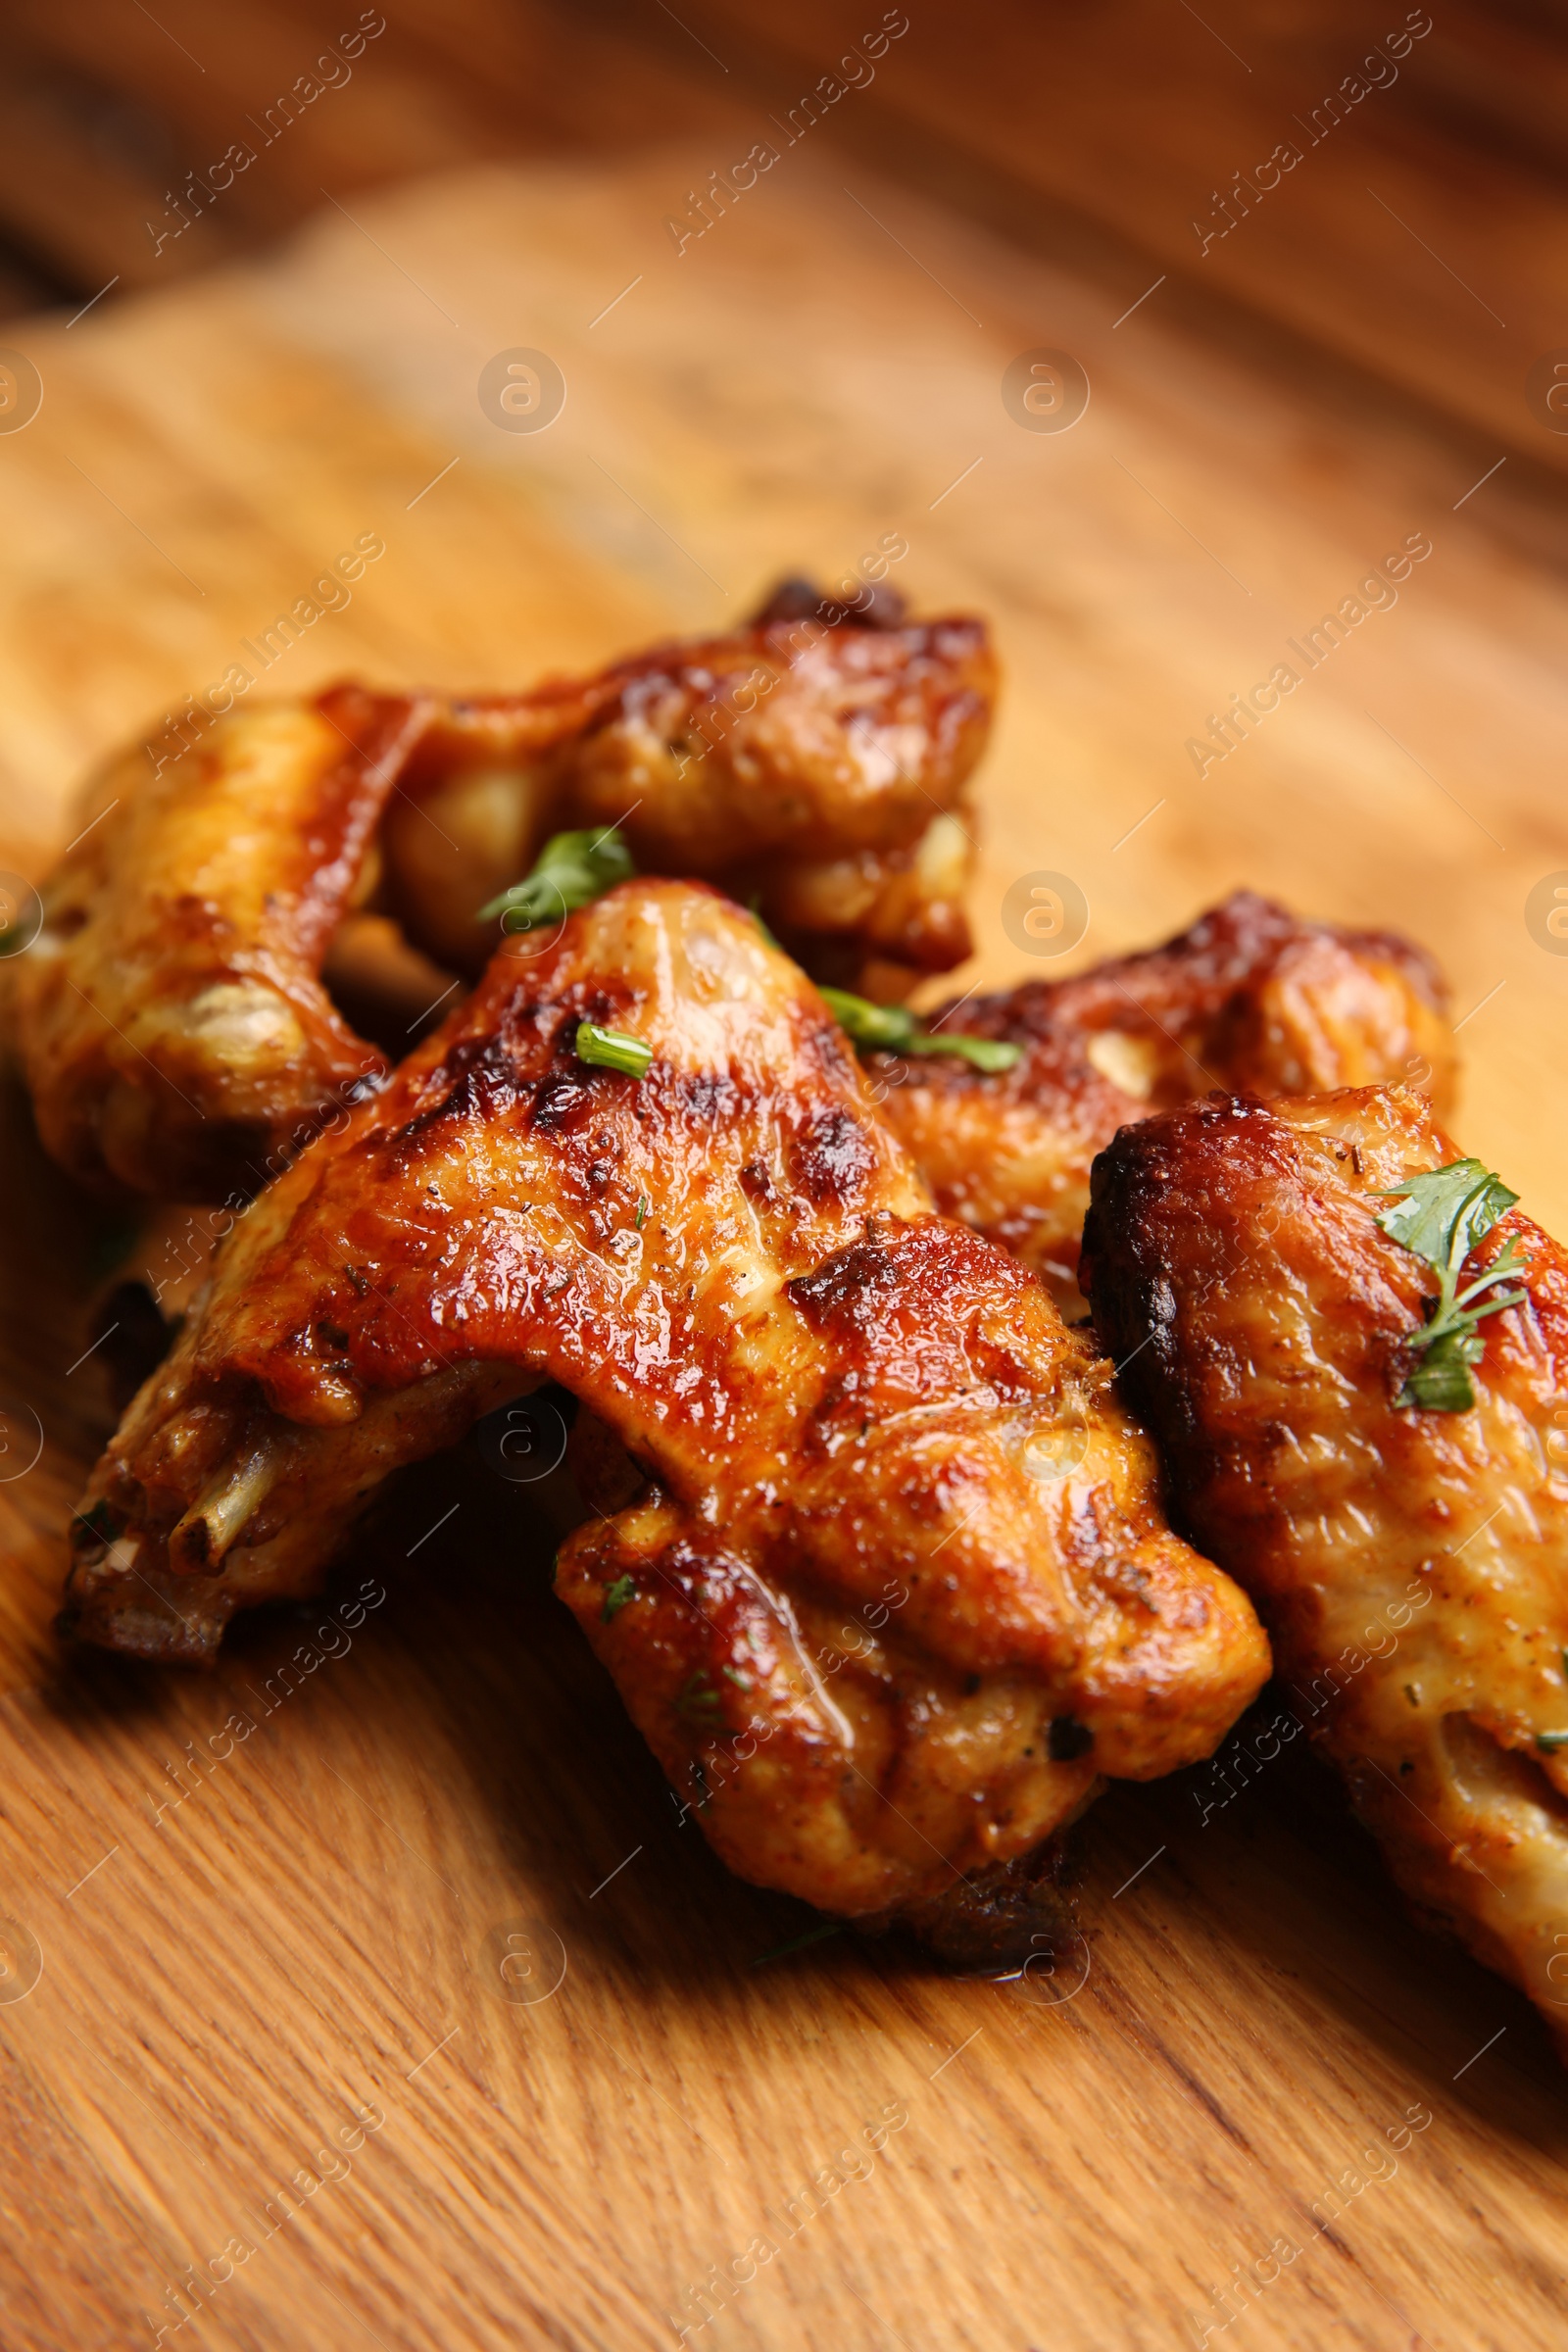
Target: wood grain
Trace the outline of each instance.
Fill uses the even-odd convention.
[[[37,1465],[0,1485],[0,1901],[18,1991],[33,1939],[43,1970],[25,1999],[0,1999],[0,2096],[11,2134],[0,2268],[6,2350],[170,2342],[198,2274],[211,2339],[247,2348],[658,2345],[1092,2351],[1200,2343],[1499,2352],[1561,2342],[1563,2083],[1536,2020],[1507,1989],[1406,1922],[1331,1787],[1291,1747],[1216,1810],[1207,1772],[1110,1796],[1084,1835],[1083,1938],[1023,1986],[945,1982],[903,1947],[846,1936],[754,1966],[812,1924],[799,1908],[726,1878],[676,1810],[550,1589],[548,1517],[469,1447],[408,1478],[365,1532],[328,1607],[245,1626],[206,1680],[60,1655],[50,1630],[72,1497],[109,1414],[83,1320],[114,1223],[47,1170],[13,1101],[0,1155],[8,1463],[34,1413],[46,1441]],[[663,217],[726,153],[704,144],[620,166],[485,170],[331,211],[281,258],[16,335],[46,383],[36,421],[0,441],[8,546],[0,654],[4,861],[29,873],[97,810],[74,798],[86,762],[212,679],[363,530],[388,552],[255,688],[296,692],[335,672],[496,686],[735,613],[784,565],[838,575],[895,527],[911,549],[895,577],[923,606],[978,606],[996,619],[1010,684],[985,784],[977,979],[1025,969],[1000,919],[1005,886],[1036,868],[1072,873],[1093,909],[1080,960],[1152,937],[1241,880],[1334,918],[1403,925],[1439,950],[1467,1015],[1462,1133],[1558,1231],[1568,1222],[1560,1015],[1568,966],[1526,930],[1526,892],[1568,861],[1561,795],[1563,582],[1509,520],[1508,469],[1474,495],[1445,432],[1255,373],[1156,316],[1129,334],[1100,284],[1049,269],[863,172],[854,189],[800,151],[678,259]],[[1411,532],[1434,551],[1242,747],[1198,777],[1185,742]],[[546,434],[498,432],[475,396],[483,361],[520,343],[559,359],[569,398]],[[1093,397],[1071,432],[1026,433],[1002,407],[1004,368],[1043,342],[1078,356]],[[1219,2332],[1239,2269],[1256,2290]]]

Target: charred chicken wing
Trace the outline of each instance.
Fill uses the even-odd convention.
[[[1208,1753],[1266,1674],[1268,1653],[1249,1601],[1164,1525],[1152,1447],[1119,1406],[1106,1366],[1016,1261],[933,1211],[924,1184],[875,1115],[845,1040],[810,984],[747,913],[703,885],[631,880],[574,916],[548,949],[506,943],[470,1001],[369,1100],[310,1145],[220,1244],[208,1296],[112,1441],[79,1515],[66,1622],[87,1638],[160,1656],[209,1656],[236,1606],[314,1588],[340,1534],[387,1470],[450,1442],[486,1407],[548,1377],[573,1392],[591,1415],[583,1484],[593,1513],[563,1549],[558,1583],[664,1768],[724,1858],[742,1874],[850,1915],[928,1902],[966,1875],[1027,1853],[1086,1802],[1102,1773],[1144,1779]]]
[[[1532,1995],[1559,2033],[1568,2014],[1568,1258],[1476,1161],[1462,1159],[1418,1093],[1395,1088],[1264,1103],[1220,1096],[1123,1130],[1096,1164],[1084,1268],[1099,1331],[1120,1359],[1129,1398],[1161,1443],[1183,1524],[1253,1594],[1273,1636],[1279,1667],[1408,1896]]]
[[[1234,895],[1163,947],[1056,981],[1035,981],[933,1015],[935,1031],[999,1040],[1021,1047],[1021,1059],[1005,1074],[981,1077],[958,1061],[879,1056],[869,1073],[883,1112],[922,1169],[942,1208],[1023,1257],[1069,1312],[1081,1306],[1075,1272],[1093,1158],[1119,1127],[1219,1086],[1267,1096],[1401,1080],[1427,1086],[1442,1104],[1450,1086],[1452,1050],[1443,983],[1429,956],[1395,936],[1349,932],[1298,919],[1276,905],[1245,891]]]
[[[384,1071],[384,1055],[350,1030],[321,982],[327,956],[347,1002],[385,986],[408,1011],[483,969],[497,933],[478,910],[526,872],[546,838],[568,827],[620,828],[639,868],[722,879],[832,977],[871,968],[884,988],[953,964],[968,953],[966,780],[985,744],[997,679],[984,624],[964,618],[874,627],[828,604],[825,617],[782,610],[728,637],[662,646],[581,680],[552,680],[527,694],[467,700],[335,687],[312,703],[242,706],[177,756],[132,747],[94,782],[90,826],[46,885],[44,932],[14,973],[17,1036],[46,1147],[76,1176],[138,1190],[205,1200],[252,1193],[313,1128]]]

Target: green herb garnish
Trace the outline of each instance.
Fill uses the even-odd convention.
[[[1549,1753],[1554,1752],[1568,1745],[1568,1730],[1540,1733],[1536,1737],[1536,1745],[1539,1750]]]
[[[564,831],[553,836],[545,845],[528,876],[499,895],[478,910],[477,922],[499,917],[505,933],[522,933],[552,922],[594,902],[617,882],[633,877],[635,869],[629,849],[615,826],[606,830]]]
[[[1475,1158],[1464,1158],[1434,1171],[1422,1172],[1380,1196],[1397,1202],[1376,1218],[1381,1230],[1422,1258],[1440,1277],[1440,1295],[1427,1302],[1428,1323],[1407,1343],[1421,1357],[1407,1374],[1396,1404],[1444,1411],[1467,1411],[1477,1402],[1469,1367],[1482,1359],[1485,1346],[1477,1328],[1485,1317],[1526,1300],[1527,1291],[1517,1290],[1483,1298],[1498,1282],[1529,1270],[1513,1238],[1482,1276],[1461,1291],[1458,1278],[1465,1258],[1519,1198]]]
[[[819,990],[831,1012],[858,1047],[900,1054],[950,1055],[966,1060],[982,1072],[995,1073],[1011,1068],[1021,1057],[1022,1048],[1010,1042],[974,1037],[956,1032],[944,1035],[920,1030],[915,1015],[903,1005],[884,1006],[834,987]]]
[[[700,1670],[690,1677],[674,1700],[675,1712],[685,1721],[700,1729],[710,1730],[722,1707],[721,1694],[712,1687],[707,1670]]]
[[[644,1226],[650,1204],[648,1197],[640,1194],[638,1200],[635,1218],[635,1228],[640,1231]]]
[[[606,1028],[586,1019],[579,1023],[574,1039],[574,1050],[579,1059],[591,1065],[616,1070],[635,1078],[641,1078],[652,1064],[653,1050],[642,1042],[624,1033]]]
[[[602,1611],[602,1622],[609,1624],[619,1610],[636,1596],[636,1588],[633,1580],[629,1574],[623,1574],[609,1587],[605,1593]]]

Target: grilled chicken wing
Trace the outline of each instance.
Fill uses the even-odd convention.
[[[220,1246],[211,1290],[110,1446],[80,1514],[65,1622],[93,1640],[165,1657],[209,1656],[234,1607],[314,1587],[342,1529],[388,1469],[452,1441],[481,1410],[547,1377],[572,1390],[607,1436],[583,1480],[597,1511],[564,1547],[558,1582],[661,1761],[724,1857],[743,1874],[851,1915],[931,1900],[964,1874],[1025,1854],[1087,1801],[1101,1774],[1147,1778],[1208,1753],[1266,1674],[1267,1652],[1250,1602],[1164,1526],[1152,1448],[1116,1401],[1108,1370],[1020,1265],[933,1210],[919,1176],[876,1117],[842,1036],[813,989],[747,914],[704,886],[638,880],[577,914],[544,955],[500,950],[472,1000],[371,1099],[307,1148]],[[640,1078],[578,1057],[583,1020],[640,1040],[653,1058]]]
[[[1162,947],[1057,981],[1029,983],[933,1015],[933,1026],[1019,1044],[1023,1056],[1007,1074],[980,1076],[958,1060],[878,1058],[869,1073],[884,1115],[909,1149],[944,1209],[1023,1257],[1069,1313],[1081,1307],[1075,1270],[1093,1157],[1121,1126],[1218,1086],[1268,1096],[1402,1080],[1428,1086],[1443,1106],[1450,1087],[1453,1055],[1443,982],[1429,956],[1393,935],[1355,933],[1304,921],[1252,893],[1237,893]]]
[[[1400,1403],[1436,1280],[1423,1258],[1379,1228],[1394,1187],[1459,1158],[1419,1094],[1398,1088],[1263,1103],[1219,1096],[1122,1131],[1096,1164],[1084,1270],[1100,1334],[1121,1359],[1129,1397],[1161,1443],[1185,1526],[1254,1596],[1273,1634],[1280,1671],[1409,1896],[1532,1995],[1559,2033],[1568,2014],[1568,1267],[1566,1253],[1522,1213],[1505,1214],[1465,1262],[1466,1288],[1515,1241],[1527,1298],[1479,1325],[1471,1410]]]
[[[959,618],[873,628],[828,604],[828,617],[766,617],[729,637],[662,646],[583,680],[550,681],[526,695],[467,700],[333,688],[311,704],[267,704],[233,710],[177,760],[129,749],[96,780],[89,801],[108,811],[73,848],[46,888],[44,931],[14,971],[16,1028],[45,1145],[77,1177],[193,1200],[252,1193],[321,1120],[385,1071],[384,1055],[350,1030],[320,981],[333,939],[351,984],[368,972],[430,1002],[451,972],[477,974],[495,941],[476,909],[526,872],[547,834],[618,821],[641,867],[721,878],[835,977],[871,959],[880,979],[948,967],[967,954],[965,783],[988,732],[996,672],[983,623]],[[413,964],[386,952],[390,917],[423,955]]]

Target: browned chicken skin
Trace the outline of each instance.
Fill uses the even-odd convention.
[[[585,679],[548,681],[528,694],[468,700],[334,687],[312,703],[243,705],[176,760],[130,748],[92,783],[85,814],[98,816],[45,886],[45,929],[10,976],[21,1054],[47,1149],[78,1178],[179,1198],[220,1200],[254,1192],[318,1123],[383,1074],[387,1059],[336,1011],[320,975],[357,926],[386,934],[394,917],[416,949],[413,1008],[442,994],[443,978],[481,971],[497,935],[476,910],[524,873],[556,830],[619,824],[640,867],[722,879],[831,977],[861,976],[869,961],[882,985],[952,965],[968,953],[966,779],[985,743],[997,678],[984,624],[964,618],[870,627],[829,605],[828,616],[764,618],[728,636],[657,647]]]
[[[743,903],[756,899],[771,928],[822,978],[860,978],[868,957],[914,977],[957,964],[971,950],[963,901],[971,860],[966,782],[986,744],[998,679],[985,624],[961,616],[915,624],[862,624],[830,605],[831,621],[787,612],[721,638],[668,643],[615,663],[583,685],[546,685],[527,697],[482,698],[446,706],[418,743],[386,824],[387,903],[416,944],[460,971],[481,970],[495,937],[473,921],[476,910],[525,872],[548,835],[567,827],[618,826],[640,870],[715,880]]]
[[[1427,1087],[1443,1108],[1451,1088],[1452,1051],[1444,983],[1430,957],[1394,935],[1358,933],[1304,921],[1252,893],[1240,891],[1161,947],[1054,981],[1035,981],[933,1014],[932,1026],[1019,1044],[1023,1057],[1005,1074],[980,1075],[960,1061],[880,1055],[867,1067],[883,1112],[926,1175],[940,1207],[1024,1258],[1069,1314],[1081,1308],[1075,1271],[1093,1157],[1121,1126],[1219,1086],[1266,1096],[1400,1080]]]
[[[1436,1280],[1424,1260],[1379,1228],[1392,1187],[1460,1157],[1417,1093],[1369,1089],[1268,1104],[1218,1096],[1122,1131],[1097,1162],[1083,1263],[1099,1331],[1121,1360],[1128,1396],[1161,1443],[1184,1525],[1255,1597],[1274,1638],[1279,1668],[1409,1897],[1530,1993],[1559,2035],[1568,2017],[1568,1253],[1517,1209],[1504,1215],[1464,1263],[1467,1284],[1517,1240],[1527,1299],[1483,1321],[1472,1410],[1437,1410],[1398,1401]]]
[[[33,947],[9,969],[16,1037],[44,1146],[77,1178],[199,1200],[255,1192],[335,1102],[351,1102],[385,1069],[382,1054],[355,1035],[335,1009],[318,976],[330,938],[364,865],[388,790],[420,723],[408,707],[362,703],[329,718],[306,704],[263,704],[219,721],[201,748],[154,772],[142,746],[122,752],[90,786],[83,809],[106,808],[44,886],[45,925]]]
[[[80,1513],[66,1622],[90,1639],[162,1656],[210,1656],[234,1607],[316,1585],[343,1529],[389,1468],[451,1442],[485,1407],[548,1377],[572,1390],[591,1413],[582,1478],[596,1513],[564,1547],[558,1582],[652,1746],[722,1856],[744,1875],[853,1916],[928,1903],[964,1876],[1029,1853],[1086,1802],[1100,1774],[1147,1778],[1207,1754],[1265,1676],[1268,1654],[1249,1602],[1164,1526],[1152,1448],[1118,1405],[1108,1370],[1020,1265],[932,1210],[920,1178],[875,1115],[847,1045],[814,990],[747,914],[703,886],[642,880],[618,886],[532,957],[503,947],[470,1002],[336,1131],[321,1135],[243,1216],[218,1251],[211,1291],[117,1433]],[[584,1018],[642,1040],[653,1058],[642,1078],[585,1064],[573,1048]]]

